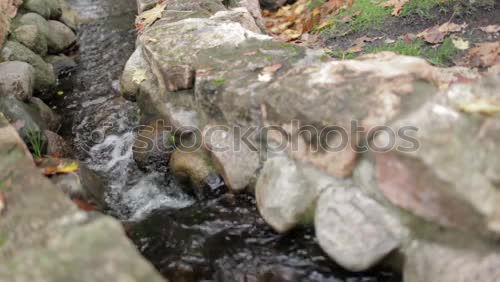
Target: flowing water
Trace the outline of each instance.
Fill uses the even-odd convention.
[[[133,26],[135,14],[135,0],[69,0],[70,4],[87,21],[79,30],[78,66],[75,71],[61,79],[60,90],[65,93],[57,97],[54,103],[59,113],[64,116],[63,134],[72,140],[78,158],[105,178],[108,213],[122,220],[129,236],[136,244],[145,257],[151,261],[163,275],[173,281],[310,281],[389,282],[401,280],[399,276],[391,272],[378,269],[363,273],[350,273],[340,268],[324,255],[317,245],[311,230],[303,230],[284,235],[275,234],[259,216],[253,198],[248,195],[224,195],[215,199],[199,201],[184,193],[178,183],[169,176],[166,169],[145,173],[138,169],[132,157],[132,147],[139,110],[136,105],[121,98],[118,89],[118,79],[125,63],[134,49],[136,35]]]

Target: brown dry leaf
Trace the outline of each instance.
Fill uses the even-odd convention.
[[[71,199],[76,206],[80,209],[84,211],[95,211],[99,209],[94,205],[88,202],[81,199],[73,198],[75,199]]]
[[[282,67],[282,64],[275,64],[273,65],[267,66],[263,68],[263,70],[258,76],[258,80],[262,82],[267,82],[271,81],[274,74],[275,73]]]
[[[329,24],[328,19],[331,15],[346,5],[347,0],[330,0],[326,1],[318,7],[311,9],[310,6],[310,0],[297,0],[294,4],[285,6],[275,12],[265,11],[262,13],[266,21],[265,25],[268,29],[271,35],[284,41],[297,41],[301,36],[301,35],[309,32],[314,28],[325,26]]]
[[[167,5],[167,4],[166,0],[165,2],[158,4],[153,8],[144,12],[137,16],[135,23],[137,32],[141,32],[146,28],[150,26],[159,19],[161,18],[162,14],[162,13],[165,9]]]
[[[500,41],[495,42],[490,42],[480,43],[476,45],[477,46],[473,48],[469,51],[468,60],[470,65],[474,67],[489,67],[500,63]]]
[[[500,32],[500,25],[487,25],[489,26],[480,27],[479,29],[484,32],[489,33],[495,33]]]
[[[430,43],[435,44],[442,42],[447,34],[454,32],[458,32],[467,27],[466,23],[461,24],[461,25],[450,22],[447,22],[439,26],[434,26],[425,30],[424,31],[417,34],[417,37],[423,38],[426,42]]]
[[[381,7],[394,7],[394,8],[391,14],[395,16],[399,15],[399,14],[403,7],[409,0],[389,0],[380,4]]]
[[[349,22],[353,18],[359,15],[360,15],[361,11],[362,10],[358,10],[353,13],[342,18],[341,21],[345,23]]]

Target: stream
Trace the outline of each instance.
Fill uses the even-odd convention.
[[[168,173],[166,169],[146,173],[138,169],[133,159],[132,148],[135,133],[134,129],[138,124],[138,106],[120,97],[118,81],[122,70],[135,45],[136,34],[133,23],[136,12],[135,0],[68,0],[72,7],[86,20],[78,31],[79,43],[76,69],[60,78],[60,90],[63,95],[59,95],[52,104],[58,113],[64,116],[62,135],[72,141],[77,157],[105,179],[107,208],[106,212],[122,221],[129,236],[141,252],[162,274],[173,282],[190,281],[254,281],[269,282],[273,281],[386,282],[401,281],[401,276],[385,269],[377,269],[362,273],[351,273],[339,267],[321,251],[314,239],[314,230],[301,230],[284,235],[273,232],[260,217],[253,197],[248,195],[223,195],[218,198],[200,201],[184,193],[180,186]]]

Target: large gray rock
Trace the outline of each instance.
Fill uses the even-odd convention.
[[[407,231],[400,223],[397,218],[377,202],[363,194],[357,187],[347,186],[325,190],[319,198],[315,216],[315,230],[318,241],[323,250],[340,265],[351,271],[363,271],[372,267],[394,250],[398,248],[408,235]]]
[[[41,169],[53,167],[59,165],[67,166],[77,162],[78,166],[78,170],[72,173],[62,174],[57,174],[50,177],[51,182],[64,192],[67,195],[72,199],[84,200],[85,201],[94,204],[102,210],[105,206],[105,187],[101,178],[84,164],[80,162],[70,159],[62,159],[56,158],[52,159],[45,159],[37,166]]]
[[[247,9],[243,7],[238,7],[240,8],[235,8],[229,11],[220,11],[213,15],[210,19],[222,21],[227,21],[239,23],[245,28],[253,32],[257,33],[261,33],[261,29],[260,29],[251,13]]]
[[[227,187],[235,192],[240,192],[246,189],[250,184],[254,183],[257,171],[260,165],[260,158],[258,152],[244,142],[228,128],[208,126],[204,128],[202,137],[205,149],[209,152],[214,165],[222,176]]]
[[[256,184],[255,190],[257,206],[262,217],[275,230],[279,232],[286,232],[301,224],[306,225],[312,224],[317,200],[321,192],[326,189],[330,189],[343,184],[339,181],[322,173],[313,167],[291,159],[287,156],[277,156],[269,159],[265,162]]]
[[[7,207],[1,214],[0,227],[2,238],[0,246],[0,278],[5,281],[21,282],[36,281],[44,282],[83,281],[93,281],[102,282],[115,280],[136,282],[143,281],[159,282],[164,280],[154,269],[152,265],[145,261],[124,233],[121,224],[112,218],[80,211],[64,194],[39,172],[16,132],[0,114],[0,178],[2,182],[2,193],[5,198]]]
[[[148,121],[143,121],[141,126],[139,128],[134,144],[133,156],[135,161],[140,168],[144,170],[151,170],[155,168],[165,167],[168,163],[170,156],[174,150],[173,140],[171,130],[164,120],[153,119]]]
[[[69,158],[73,156],[72,150],[69,144],[59,135],[49,130],[45,130],[44,129],[43,134],[45,136],[46,142],[46,154],[49,156],[55,156],[63,158]]]
[[[130,57],[127,62],[122,73],[120,81],[120,89],[121,93],[125,99],[132,101],[136,101],[137,96],[139,93],[140,86],[148,80],[154,79],[149,65],[145,59],[143,53],[142,48],[139,46]]]
[[[47,90],[56,85],[56,78],[53,69],[51,65],[46,63],[41,57],[23,45],[15,41],[10,40],[5,43],[3,48],[0,53],[0,57],[5,61],[20,61],[25,62],[33,66],[35,70],[35,89],[41,91]]]
[[[0,63],[0,96],[13,96],[22,101],[28,100],[32,95],[34,84],[35,77],[35,73],[34,68],[30,65],[24,62],[14,61],[8,62]]]
[[[58,76],[62,74],[67,74],[75,70],[78,66],[73,57],[67,56],[63,54],[59,54],[61,55],[50,55],[44,58],[47,63],[50,63],[53,67],[54,71]]]
[[[46,128],[52,131],[56,132],[61,128],[62,118],[57,114],[47,105],[40,99],[36,97],[29,98],[28,104],[38,115],[41,119],[40,121],[44,124]]]
[[[23,8],[31,12],[37,13],[47,19],[57,19],[61,16],[62,12],[61,6],[59,0],[25,0],[23,4]]]
[[[61,17],[59,18],[59,22],[60,21],[69,27],[73,30],[77,30],[78,27],[80,23],[80,16],[79,14],[68,1],[60,0],[61,7],[62,11]]]
[[[37,13],[26,13],[15,18],[14,22],[14,26],[30,25],[34,25],[38,28],[40,33],[41,33],[47,38],[50,32],[50,27],[49,29],[48,21]]]
[[[41,56],[45,56],[48,50],[46,37],[36,25],[21,25],[14,30],[14,37],[17,41],[21,43],[37,54]]]
[[[497,245],[491,244],[483,244],[479,246],[470,246],[469,244],[451,245],[429,241],[414,241],[406,252],[405,264],[403,273],[405,282],[468,282],[472,281],[491,282],[497,282],[500,276],[500,251]]]
[[[140,38],[146,58],[150,63],[151,67],[159,82],[161,88],[170,91],[174,91],[192,88],[194,80],[194,70],[193,65],[196,60],[197,53],[202,50],[224,45],[236,46],[250,38],[266,40],[271,38],[263,35],[254,33],[243,28],[239,23],[227,22],[221,22],[213,20],[196,18],[190,18],[175,22],[169,22],[165,20],[160,20],[151,28],[146,30]]]
[[[48,23],[50,32],[47,38],[48,49],[50,53],[60,53],[68,48],[76,42],[76,36],[70,28],[64,24],[58,21],[49,20]]]
[[[14,124],[14,126],[18,131],[21,136],[29,145],[34,133],[35,134],[42,136],[42,132],[46,127],[38,113],[28,105],[10,96],[5,97],[0,97],[0,110],[10,122]]]
[[[10,122],[0,110],[0,148],[4,149],[10,146],[15,146],[19,151],[24,158],[28,161],[33,162],[32,154],[31,154],[26,145],[19,135],[14,127],[10,123]],[[9,157],[9,154],[2,155],[6,158]]]
[[[213,166],[207,153],[201,150],[193,151],[194,152],[179,150],[175,150],[172,154],[169,163],[169,167],[171,172],[180,182],[184,182],[189,193],[194,193],[197,197],[202,199],[205,195],[209,195],[213,192],[217,191],[223,184],[220,180]]]
[[[500,98],[498,90],[500,79],[488,78],[475,83],[455,85],[444,91],[411,114],[391,124],[390,128],[394,133],[409,125],[419,129],[408,131],[406,138],[396,138],[391,151],[374,153],[376,168],[377,187],[392,204],[426,220],[443,226],[460,229],[464,232],[473,233],[500,238],[500,192],[498,188],[500,169],[500,162],[498,157],[500,132],[500,117],[497,112],[488,112]],[[381,135],[375,139],[375,143],[387,144],[387,135]],[[409,143],[408,138],[414,142]]]

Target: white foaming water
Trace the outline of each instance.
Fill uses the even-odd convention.
[[[135,164],[133,157],[133,145],[135,134],[130,131],[119,135],[109,135],[105,137],[104,141],[93,146],[90,150],[87,162],[92,169],[106,176],[108,181],[108,187],[106,193],[106,201],[112,210],[116,212],[119,217],[128,220],[139,220],[145,217],[153,211],[162,208],[181,208],[191,205],[194,201],[189,196],[182,192],[180,188],[169,184],[165,179],[165,175],[157,172],[147,174],[140,171]]]

